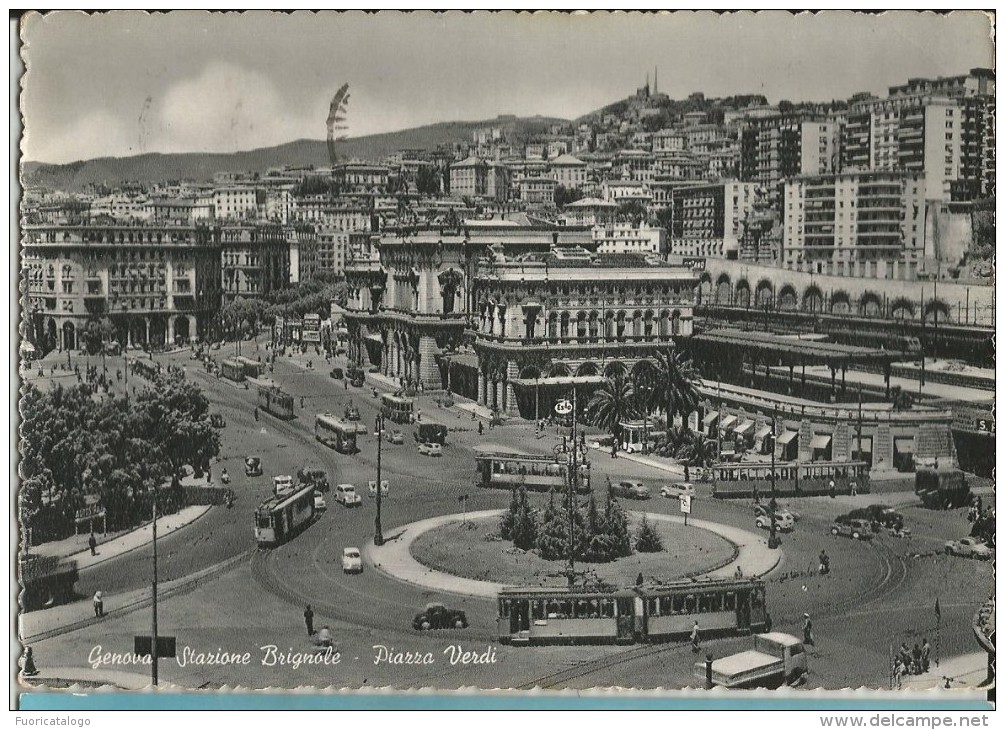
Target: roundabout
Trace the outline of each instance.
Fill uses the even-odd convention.
[[[438,516],[407,524],[393,531],[382,546],[369,545],[363,550],[367,563],[378,570],[398,580],[433,591],[440,591],[482,598],[494,599],[502,588],[509,587],[513,584],[461,576],[433,568],[417,560],[413,553],[414,544],[426,534],[465,521],[476,523],[499,518],[506,510],[494,509],[463,514],[457,513]],[[731,544],[733,558],[724,563],[715,564],[705,572],[692,577],[719,578],[735,577],[738,568],[746,577],[760,577],[772,570],[781,558],[781,551],[768,549],[766,538],[753,532],[705,520],[689,519],[688,527],[708,532],[710,537]],[[668,527],[684,527],[683,517],[658,513],[647,513],[649,521]],[[501,541],[486,544],[498,545],[500,551],[505,550]],[[616,562],[622,566],[632,559],[626,558]],[[629,512],[630,516],[640,518],[640,513]]]

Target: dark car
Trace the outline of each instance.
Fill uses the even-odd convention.
[[[468,623],[465,612],[459,609],[451,609],[440,603],[431,603],[426,605],[425,610],[415,616],[412,627],[417,630],[446,629],[454,628],[459,629],[468,628]]]
[[[865,521],[870,523],[874,532],[878,532],[882,528],[897,528],[903,526],[903,516],[893,509],[885,505],[876,504],[863,508],[858,508],[836,518],[836,523],[847,524],[853,521]]]
[[[354,407],[347,407],[345,410],[345,418],[350,421],[359,421],[361,417],[358,409]]]
[[[610,486],[610,492],[613,496],[618,497],[631,499],[644,500],[650,499],[651,496],[648,488],[640,482],[627,480],[615,483]]]
[[[262,463],[260,457],[254,456],[248,456],[245,460],[245,474],[250,477],[255,476],[261,476],[263,473]]]
[[[344,378],[344,372],[342,368],[336,367],[330,371],[330,377],[338,380]]]

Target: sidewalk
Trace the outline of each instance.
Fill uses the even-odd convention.
[[[75,535],[60,541],[45,543],[31,549],[31,553],[72,559],[77,562],[78,570],[83,570],[118,557],[133,550],[149,545],[152,541],[152,524],[148,522],[138,528],[118,535],[98,544],[95,555],[91,555],[87,542],[90,534]],[[197,505],[184,508],[177,513],[158,518],[158,539],[162,538],[192,523],[210,510],[210,506]]]
[[[946,680],[949,679],[949,687],[954,689],[978,687],[987,679],[987,654],[983,652],[970,654],[948,658],[940,661],[938,667],[932,662],[929,673],[918,675],[904,675],[902,682],[903,689],[921,689],[946,688]]]
[[[40,668],[37,674],[30,677],[19,674],[17,679],[21,685],[29,685],[35,687],[72,686],[76,684],[86,688],[98,686],[111,686],[121,690],[140,690],[151,686],[150,664],[139,666],[148,670],[146,674],[107,669],[93,669],[89,667],[51,667]],[[169,690],[173,687],[158,683],[161,690]]]

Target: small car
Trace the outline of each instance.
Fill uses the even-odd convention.
[[[361,421],[356,423],[355,432],[358,435],[365,435],[369,433],[369,429],[365,423]]]
[[[895,510],[885,505],[875,504],[864,508],[854,509],[845,516],[837,518],[837,522],[845,522],[852,519],[859,519],[868,521],[874,524],[873,531],[878,531],[881,527],[890,528],[902,527],[903,523],[903,517]]]
[[[244,459],[245,469],[245,474],[249,477],[260,476],[263,474],[263,470],[260,457],[254,456],[249,456]]]
[[[831,534],[835,536],[843,536],[858,540],[868,540],[873,538],[872,524],[869,520],[856,519],[852,519],[845,522],[837,523],[833,524],[830,530]]]
[[[790,515],[794,523],[800,520],[800,516],[798,513],[793,512],[787,508],[782,506],[777,506],[775,510],[776,515]],[[769,515],[769,510],[768,506],[759,504],[754,506],[754,517],[765,516]]]
[[[327,510],[327,504],[323,494],[319,491],[315,490],[313,497],[314,499],[314,509],[316,512],[325,511]]]
[[[335,489],[335,501],[346,507],[352,507],[359,506],[362,502],[361,496],[357,494],[355,486],[350,484],[340,484]]]
[[[389,443],[396,445],[403,445],[405,441],[404,435],[400,430],[385,431],[385,440]]]
[[[650,492],[648,488],[640,482],[634,481],[621,481],[612,485],[610,489],[612,495],[616,497],[622,497],[630,499],[646,500],[651,498]]]
[[[430,456],[442,456],[442,448],[440,444],[424,442],[418,445],[418,450],[420,454],[424,454]]]
[[[294,493],[295,489],[294,482],[292,476],[286,475],[279,476],[274,476],[273,480],[274,488],[274,492],[276,496],[281,496]]]
[[[330,377],[334,379],[339,380],[344,377],[344,372],[342,368],[336,367],[330,371]]]
[[[790,513],[780,510],[774,514],[775,527],[776,531],[787,532],[794,530],[794,519]],[[770,515],[766,513],[755,518],[755,525],[757,528],[770,530],[771,520]]]
[[[692,484],[685,482],[676,484],[664,485],[660,488],[660,493],[662,497],[671,498],[677,498],[684,496],[696,497],[696,490]]]
[[[413,628],[417,630],[446,629],[461,629],[469,627],[465,612],[459,609],[451,609],[440,603],[431,603],[426,605],[425,609],[414,617]]]
[[[377,493],[377,484],[375,480],[370,480],[368,486],[370,498],[376,497]],[[381,487],[380,492],[382,497],[388,496],[389,492],[389,484],[387,480],[381,480],[380,487]]]
[[[359,421],[361,417],[359,410],[355,407],[347,407],[345,410],[345,418],[350,421]]]
[[[226,427],[226,420],[221,414],[217,413],[210,414],[210,420],[211,426],[218,429],[222,429]]]
[[[988,545],[978,538],[969,537],[953,541],[947,541],[945,545],[945,551],[947,555],[953,555],[963,557],[970,557],[981,560],[986,560],[991,559],[993,554],[991,549]]]
[[[363,565],[359,548],[353,547],[347,547],[343,549],[342,560],[343,573],[356,573],[358,574],[363,572]]]

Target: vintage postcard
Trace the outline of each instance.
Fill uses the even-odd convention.
[[[984,13],[291,13],[28,13],[21,19],[20,314],[19,480],[16,495],[20,691],[262,688],[549,690],[718,688],[717,699],[770,688],[786,698],[827,697],[810,690],[879,689],[887,697],[994,697],[995,613],[995,82],[992,14]]]

